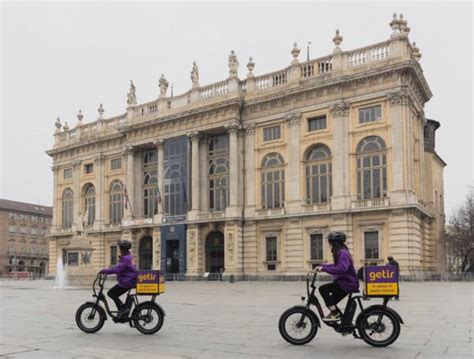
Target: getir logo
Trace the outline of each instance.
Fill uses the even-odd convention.
[[[156,279],[156,274],[151,273],[148,273],[144,274],[140,274],[138,278],[139,283],[140,282],[149,281],[155,281]]]
[[[369,278],[371,281],[375,281],[377,279],[389,279],[394,278],[395,273],[394,271],[389,269],[384,269],[386,270],[382,270],[375,272],[369,272]]]

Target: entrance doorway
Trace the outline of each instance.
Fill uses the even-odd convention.
[[[215,273],[221,273],[224,269],[224,236],[221,232],[217,231],[213,231],[207,236],[206,243],[206,272]]]
[[[152,268],[152,238],[150,237],[145,237],[141,239],[138,252],[139,256],[139,269],[142,270],[151,270]]]
[[[166,272],[169,273],[179,273],[179,240],[168,240],[166,243]]]

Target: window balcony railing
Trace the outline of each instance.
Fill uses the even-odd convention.
[[[375,207],[387,207],[391,204],[388,197],[384,197],[382,198],[377,198],[360,200],[352,201],[351,204],[351,208],[354,209],[374,208]]]

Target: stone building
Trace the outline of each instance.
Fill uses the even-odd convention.
[[[10,273],[15,272],[30,272],[29,277],[42,277],[46,275],[48,268],[48,242],[47,237],[50,231],[52,216],[52,207],[38,205],[2,199],[0,199],[0,276],[6,276]]]
[[[445,164],[435,152],[434,139],[439,123],[425,118],[423,106],[432,96],[419,62],[421,55],[416,45],[409,42],[407,21],[401,15],[390,22],[392,33],[388,40],[351,51],[341,50],[342,36],[336,31],[333,54],[303,62],[299,60],[300,49],[294,44],[291,63],[284,69],[258,76],[254,74],[255,64],[250,57],[246,76],[238,77],[239,61],[233,50],[228,59],[229,77],[221,82],[201,87],[198,67],[194,62],[191,74],[192,88],[180,96],[167,96],[168,82],[162,74],[157,99],[138,105],[135,85],[131,83],[125,114],[104,118],[104,108],[100,104],[98,119],[86,124],[80,111],[77,124],[71,128],[57,120],[54,147],[47,152],[53,159],[54,187],[54,225],[50,243],[51,264],[60,256],[80,273],[87,268],[91,272],[117,262],[116,241],[120,238],[131,239],[139,268],[161,268],[164,272],[200,276],[206,272],[223,272],[239,277],[300,275],[322,262],[332,260],[326,237],[329,231],[340,230],[347,233],[349,246],[357,266],[367,263],[383,263],[389,254],[397,259],[405,276],[444,270],[442,230],[444,223],[443,198],[443,169]]]

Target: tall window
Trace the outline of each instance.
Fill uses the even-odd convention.
[[[67,168],[63,170],[63,179],[68,179],[72,178],[72,168]]]
[[[110,265],[116,265],[117,263],[117,259],[118,257],[117,252],[118,254],[117,247],[118,246],[111,246],[110,249]]]
[[[310,246],[311,260],[323,260],[323,235],[321,234],[311,234],[310,237]]]
[[[30,229],[32,237],[33,236],[37,236],[38,232],[37,226],[35,225],[33,225]]]
[[[362,140],[358,145],[356,150],[357,160],[357,193],[359,199],[368,199],[385,197],[387,192],[386,145],[382,138],[375,136],[369,136]]]
[[[369,232],[364,232],[364,243],[365,255],[365,259],[378,259],[379,257],[379,244],[378,231],[371,231]]]
[[[158,213],[158,186],[157,171],[153,170],[145,174],[144,183],[144,213],[145,217],[151,218]]]
[[[265,128],[263,130],[263,139],[265,142],[268,141],[276,140],[281,138],[281,126],[279,125],[277,126],[276,126]]]
[[[364,123],[373,122],[378,120],[381,119],[381,107],[382,106],[378,105],[377,106],[373,106],[365,108],[360,109],[359,112],[359,123]]]
[[[265,157],[262,162],[262,206],[265,208],[278,208],[284,206],[285,194],[284,162],[282,157],[278,153],[273,153],[266,156]]]
[[[115,180],[111,183],[110,190],[110,222],[115,224],[121,222],[123,215],[123,188],[122,184],[119,180]]]
[[[188,210],[188,205],[190,198],[187,189],[187,170],[188,138],[185,136],[181,136],[165,140],[164,145],[164,203],[165,216],[173,216],[186,214]]]
[[[224,135],[214,136],[210,138],[208,151],[209,167],[209,199],[210,209],[214,211],[223,211],[227,207],[229,194],[229,188],[228,184],[229,180],[229,143],[227,134]]]
[[[95,220],[95,187],[91,184],[87,184],[84,190],[85,207],[84,205],[85,214],[87,214],[87,219],[86,217],[87,225],[93,225],[93,224]]]
[[[73,193],[72,189],[68,188],[64,190],[62,198],[62,224],[63,228],[71,228],[73,219]]]
[[[323,203],[327,203],[332,194],[332,165],[330,159],[331,154],[329,148],[323,145],[317,145],[310,150],[306,158],[306,188],[307,202],[312,204]]]
[[[84,173],[87,174],[92,174],[93,172],[93,164],[91,163],[87,164],[85,164],[84,167]]]
[[[269,262],[273,262],[277,261],[277,238],[273,236],[271,237],[266,237],[266,261]]]

